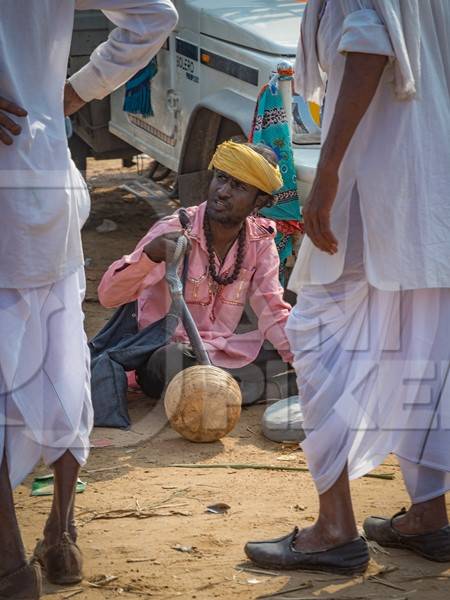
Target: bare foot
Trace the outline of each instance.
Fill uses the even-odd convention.
[[[347,532],[337,529],[335,531],[329,523],[328,528],[321,524],[319,519],[313,526],[300,530],[294,544],[296,550],[307,553],[324,551],[343,544],[351,542],[358,537],[357,531],[351,531]]]
[[[444,502],[439,498],[430,501],[414,505],[403,515],[396,518],[393,523],[394,528],[401,533],[407,535],[417,535],[435,532],[449,524]]]

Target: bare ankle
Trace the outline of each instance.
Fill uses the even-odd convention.
[[[338,523],[333,520],[326,519],[319,517],[318,521],[316,525],[328,538],[331,543],[337,544],[353,540],[358,537],[358,531],[355,523],[351,522],[346,522],[343,520]]]
[[[448,525],[449,523],[445,505],[438,499],[412,505],[408,511],[404,515],[397,518],[394,523],[395,528],[405,533],[416,534],[430,533]]]
[[[314,526],[301,530],[299,535],[295,544],[296,549],[305,552],[309,552],[325,550],[351,542],[359,536],[356,528],[341,528],[332,523],[320,517]]]
[[[72,541],[76,543],[78,535],[77,530],[75,523],[70,523],[67,529],[62,529],[59,525],[55,525],[51,524],[46,526],[44,530],[44,538],[47,544],[52,545],[59,543],[62,538],[64,533],[68,533]]]

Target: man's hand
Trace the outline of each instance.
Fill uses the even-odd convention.
[[[15,104],[1,97],[0,98],[0,142],[9,146],[13,144],[13,139],[10,134],[16,136],[20,135],[22,128],[5,113],[8,113],[22,118],[27,116],[27,111]]]
[[[164,262],[169,263],[173,261],[175,254],[178,239],[184,235],[180,232],[172,232],[160,236],[148,243],[144,248],[145,253],[152,261],[157,263]],[[190,245],[188,242],[187,253],[190,251]]]
[[[332,255],[337,252],[338,244],[337,240],[331,231],[330,220],[331,210],[336,196],[338,185],[338,175],[333,171],[328,172],[319,168],[312,189],[305,206],[303,212],[305,228],[305,232],[317,248]]]
[[[64,90],[64,115],[69,116],[75,113],[87,103],[80,98],[73,88],[69,82],[66,82]]]

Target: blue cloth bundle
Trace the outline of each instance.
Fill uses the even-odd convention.
[[[155,56],[146,67],[142,69],[131,79],[125,85],[126,90],[123,111],[133,114],[139,114],[145,117],[150,117],[154,115],[151,98],[151,82],[158,71],[157,58]]]

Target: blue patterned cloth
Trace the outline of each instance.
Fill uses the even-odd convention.
[[[272,148],[279,160],[279,166],[285,184],[275,196],[277,203],[274,207],[265,208],[260,211],[262,215],[275,221],[279,221],[301,223],[301,213],[297,188],[297,179],[291,142],[290,130],[279,87],[279,82],[282,77],[277,74],[272,79],[261,91],[257,103],[250,141],[254,143],[262,143]],[[280,280],[284,284],[284,272],[287,259],[293,254],[293,248],[292,235],[280,231],[275,238],[280,257]],[[280,223],[280,229],[285,229]]]

